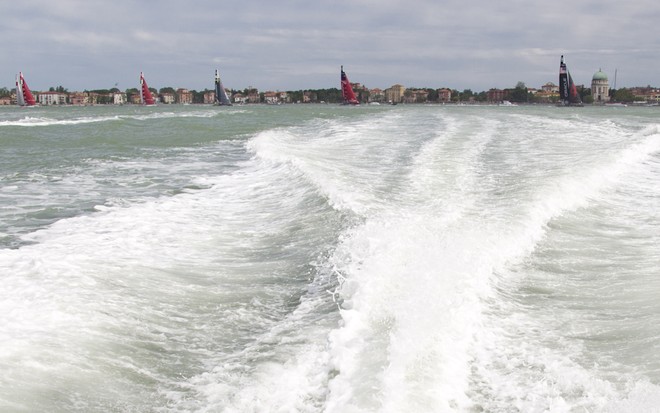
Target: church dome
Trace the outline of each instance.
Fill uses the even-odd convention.
[[[607,75],[599,69],[599,71],[594,74],[592,80],[595,81],[599,80],[602,81],[607,81],[608,79]]]

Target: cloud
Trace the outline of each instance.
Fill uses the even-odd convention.
[[[588,83],[592,74],[600,67],[627,73],[629,85],[658,83],[659,63],[651,57],[657,54],[655,27],[660,7],[655,1],[641,0],[631,3],[609,0],[560,0],[553,2],[462,0],[321,0],[312,2],[300,0],[230,2],[162,0],[156,3],[131,0],[60,0],[56,2],[37,0],[28,2],[1,2],[3,25],[0,29],[9,63],[0,66],[0,75],[10,83],[18,69],[34,74],[30,85],[62,84],[70,89],[107,87],[106,79],[119,79],[122,84],[131,84],[141,69],[150,74],[150,83],[200,89],[209,86],[212,71],[219,65],[227,86],[239,88],[253,85],[263,89],[297,89],[311,87],[337,87],[337,69],[342,63],[350,70],[351,79],[373,87],[386,87],[396,83],[434,87],[471,88],[475,90],[514,86],[518,80],[535,87],[556,79],[559,55],[566,55],[576,82]]]

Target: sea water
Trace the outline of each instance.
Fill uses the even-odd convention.
[[[305,105],[216,107],[192,106],[0,108],[0,412],[660,412],[660,114],[657,107],[613,107],[361,106]]]

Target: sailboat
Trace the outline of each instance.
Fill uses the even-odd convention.
[[[17,104],[20,106],[36,106],[36,101],[27,84],[24,79],[22,72],[19,72],[16,78],[16,94]]]
[[[359,101],[358,101],[349,81],[348,78],[343,70],[343,66],[341,66],[341,87],[343,102],[344,105],[359,105]]]
[[[581,99],[577,91],[577,87],[576,87],[564,61],[564,57],[562,54],[560,62],[559,82],[560,100],[560,106],[583,106]]]
[[[228,96],[220,78],[218,70],[216,68],[215,75],[215,98],[214,105],[223,106],[232,106]]]
[[[142,72],[140,72],[140,90],[141,104],[149,106],[155,106],[156,104],[155,100],[152,94],[149,89]]]

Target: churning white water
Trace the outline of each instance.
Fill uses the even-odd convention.
[[[3,109],[0,113],[0,397],[1,411],[29,412],[660,412],[660,153],[660,125],[657,108],[455,107],[444,106],[346,107],[296,105],[279,107],[79,108]]]

